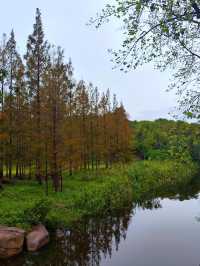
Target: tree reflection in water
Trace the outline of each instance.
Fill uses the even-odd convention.
[[[26,253],[8,261],[2,262],[1,266],[67,266],[84,266],[88,265],[95,266],[100,265],[102,256],[112,256],[112,249],[116,248],[117,251],[121,240],[126,238],[126,234],[132,215],[133,206],[131,204],[130,206],[117,213],[116,215],[110,215],[104,218],[98,219],[96,218],[83,221],[75,226],[72,230],[66,230],[63,239],[56,239],[55,236],[50,245],[39,252],[34,254]]]

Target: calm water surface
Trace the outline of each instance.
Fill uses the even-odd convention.
[[[50,245],[37,253],[29,254],[25,253],[11,260],[0,262],[0,266],[63,266],[67,265],[72,266],[100,265],[105,266],[200,266],[200,224],[198,217],[200,217],[200,185],[195,183],[183,188],[172,189],[174,191],[161,191],[153,197],[152,195],[146,195],[144,200],[139,203],[134,203],[118,213],[118,214],[101,219],[92,219],[76,226],[74,230],[65,232],[65,237],[61,240],[51,241]]]

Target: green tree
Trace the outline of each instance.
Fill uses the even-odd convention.
[[[121,66],[121,70],[127,71],[135,68],[145,63],[154,62],[155,66],[163,70],[169,67],[174,69],[174,82],[170,85],[177,88],[180,95],[180,105],[187,115],[199,117],[200,109],[199,101],[200,97],[199,83],[200,69],[199,29],[200,23],[200,0],[188,0],[190,1],[181,0],[115,0],[113,5],[108,4],[96,18],[91,19],[91,23],[95,23],[96,27],[100,27],[103,23],[109,21],[110,18],[114,17],[122,21],[124,34],[124,39],[122,44],[122,48],[118,51],[112,51],[116,64]]]
[[[13,163],[14,157],[13,159],[14,147],[13,143],[14,139],[14,119],[15,97],[15,90],[17,78],[17,74],[20,62],[19,54],[17,53],[16,46],[14,31],[12,30],[9,38],[6,45],[5,50],[7,58],[7,74],[6,79],[7,95],[6,99],[5,106],[7,113],[7,121],[8,135],[8,139],[6,145],[7,160],[8,170],[8,175],[11,180],[12,177],[12,171]]]
[[[33,104],[32,109],[32,116],[34,117],[33,122],[34,123],[33,128],[34,132],[35,152],[36,176],[39,183],[43,182],[42,181],[42,176],[41,171],[42,165],[41,150],[42,152],[41,143],[41,98],[42,80],[45,70],[47,66],[48,52],[48,45],[46,41],[44,41],[44,36],[41,17],[41,12],[37,7],[36,12],[36,21],[33,27],[33,32],[28,38],[27,47],[27,51],[25,56],[26,62],[26,72],[29,89],[29,93]]]
[[[65,130],[64,132],[65,119],[64,119],[66,111],[65,101],[67,94],[67,85],[66,66],[63,61],[64,56],[63,51],[59,46],[57,49],[53,51],[49,65],[48,70],[45,75],[44,80],[44,88],[42,100],[42,115],[43,119],[41,124],[43,133],[42,135],[44,144],[47,140],[48,155],[48,159],[50,172],[55,190],[58,191],[60,187],[60,172],[65,161],[64,154],[65,147],[64,144],[64,140]],[[47,121],[44,120],[47,119]]]
[[[3,176],[4,154],[4,134],[3,125],[5,120],[4,111],[4,103],[5,85],[5,79],[7,74],[6,67],[6,61],[7,63],[6,56],[5,48],[6,44],[6,36],[4,33],[3,37],[3,41],[1,46],[0,44],[0,84],[1,88],[0,95],[0,120],[1,124],[0,131],[0,187],[2,182]]]

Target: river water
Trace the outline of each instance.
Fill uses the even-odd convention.
[[[69,230],[65,232],[65,237],[60,240],[52,240],[50,245],[46,247],[39,252],[31,254],[25,253],[11,260],[0,262],[0,266],[77,266],[95,265],[106,266],[200,266],[200,199],[200,185],[195,182],[184,187],[165,190],[149,195],[145,195],[144,199],[139,203],[133,203],[117,213],[100,219],[91,219],[76,226],[73,230]]]

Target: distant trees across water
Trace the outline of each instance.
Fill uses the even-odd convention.
[[[159,119],[154,121],[136,121],[130,122],[131,127],[133,128],[134,132],[133,146],[137,155],[142,159],[151,160],[176,160],[185,163],[189,162],[194,161],[200,162],[200,142],[199,138],[200,134],[200,125],[196,123],[189,123],[182,121],[176,121],[163,119]]]
[[[115,95],[112,97],[109,90],[101,94],[98,89],[91,84],[87,85],[83,80],[77,82],[74,77],[71,59],[68,63],[64,63],[64,51],[59,47],[55,48],[46,41],[43,32],[40,9],[36,9],[36,20],[33,26],[33,33],[28,36],[26,55],[22,58],[18,52],[13,30],[8,39],[4,34],[0,49],[0,86],[1,90],[0,97],[0,185],[5,175],[9,180],[19,179],[25,176],[30,178],[35,177],[40,184],[50,176],[56,191],[60,189],[61,176],[63,171],[68,171],[71,176],[76,169],[97,169],[103,166],[109,167],[115,162],[126,162],[130,157],[131,130],[130,130],[126,112],[122,104],[118,102]]]

